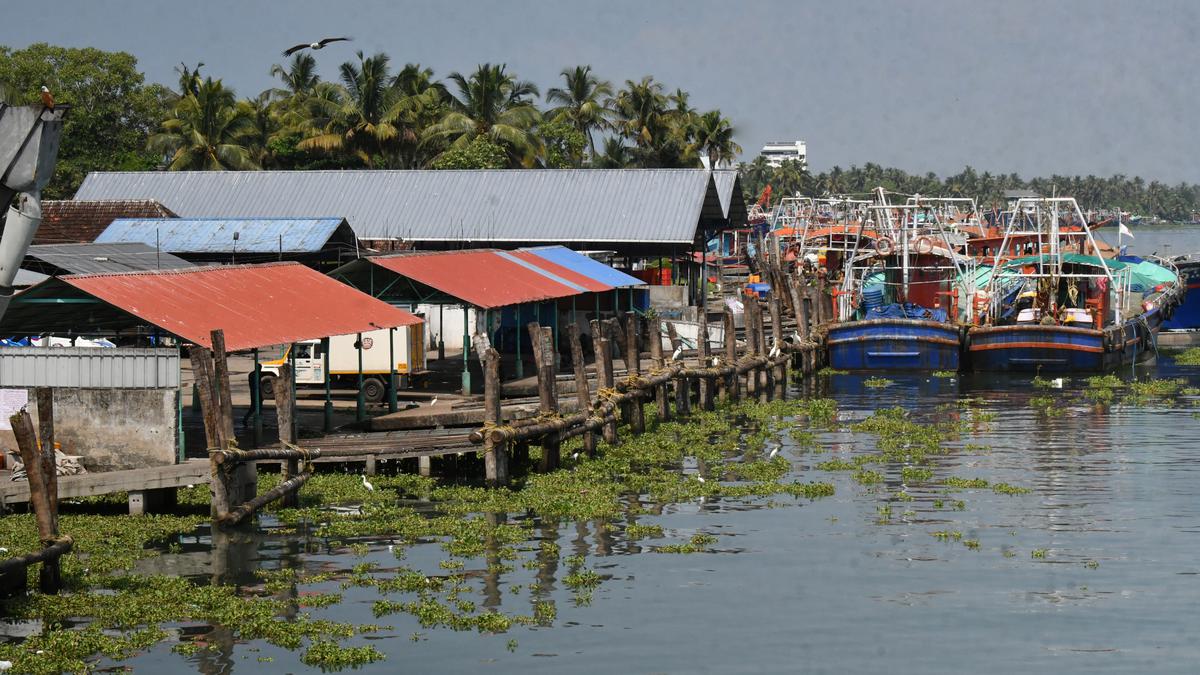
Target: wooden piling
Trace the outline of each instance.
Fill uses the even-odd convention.
[[[732,367],[737,365],[737,354],[735,317],[732,309],[726,306],[724,310],[724,365]],[[740,399],[740,383],[736,368],[726,377],[724,390],[727,400],[736,401]]]
[[[557,357],[553,343],[552,331],[550,327],[543,327],[534,321],[527,326],[531,339],[537,369],[539,400],[539,411],[541,415],[548,418],[557,416],[557,404],[556,369]],[[560,459],[559,452],[560,443],[556,434],[547,434],[542,441],[542,455],[539,465],[539,470],[545,472],[558,468]]]
[[[500,423],[501,415],[501,399],[500,354],[493,348],[489,347],[484,353],[484,425],[494,426]],[[490,487],[508,485],[509,478],[507,442],[494,443],[490,438],[485,441],[484,459],[486,480]]]
[[[676,411],[678,415],[683,416],[690,414],[690,390],[689,381],[685,378],[680,377],[674,380],[676,404]],[[682,348],[682,342],[678,334],[677,328],[673,322],[668,322],[668,334],[673,350]]]
[[[635,312],[626,312],[626,362],[627,376],[631,381],[640,376],[640,350],[639,337],[641,333],[639,323],[639,318]],[[639,434],[645,432],[645,424],[641,398],[634,397],[629,409],[629,420],[631,433]]]
[[[35,391],[36,404],[38,416],[38,436],[40,443],[40,452],[43,469],[46,480],[46,496],[50,509],[53,532],[58,533],[58,513],[59,507],[57,477],[57,462],[55,445],[54,420],[53,389],[49,387],[37,387]]]
[[[50,483],[55,480],[56,471],[52,464],[48,475],[31,417],[27,410],[22,409],[10,417],[10,424],[25,470],[30,493],[29,502],[34,512],[40,541],[45,549],[54,545],[58,539],[56,508],[50,497]],[[44,559],[39,575],[39,588],[43,593],[56,594],[61,586],[61,574],[58,556],[51,556]]]
[[[294,375],[291,364],[285,361],[280,367],[275,381],[274,394],[279,439],[284,446],[297,443],[294,432],[295,401],[293,394],[293,381]],[[281,482],[286,482],[299,474],[299,460],[290,457],[282,462],[282,470]],[[291,491],[284,494],[281,505],[285,507],[298,507],[298,495],[296,491]]]
[[[708,324],[707,310],[702,307],[699,312],[699,321],[697,345],[697,358],[699,363],[698,367],[702,369],[711,367],[709,349]],[[710,377],[700,377],[699,382],[698,399],[699,405],[702,410],[710,411],[714,409],[714,380]]]
[[[658,320],[654,319],[655,326],[647,326],[647,337],[650,356],[654,364],[654,368],[660,371],[666,367],[666,363],[663,351],[661,331],[657,326]],[[670,411],[668,400],[668,385],[664,383],[654,387],[654,393],[657,409],[657,414],[661,422],[669,419]]]
[[[753,297],[749,297],[745,300],[743,316],[744,324],[745,356],[759,356],[758,348],[756,312],[758,308],[757,299]],[[757,369],[752,369],[745,374],[745,391],[748,398],[757,399],[758,395],[758,384]]]
[[[224,336],[222,328],[210,331],[210,338],[212,345],[212,358],[215,378],[214,383],[219,399],[220,420],[224,427],[225,436],[227,440],[233,440],[235,435],[234,431],[230,382]]]
[[[601,392],[611,392],[615,384],[611,344],[604,330],[604,325],[599,321],[592,321],[592,327],[596,377],[597,375],[598,400]],[[602,425],[602,436],[605,442],[614,446],[618,441],[616,419]]]
[[[781,286],[773,286],[769,301],[771,320],[772,344],[772,350],[779,351],[781,355],[785,344],[783,338],[781,297],[786,293]],[[780,399],[784,397],[786,391],[787,373],[787,361],[781,359],[779,364],[773,367],[773,396]]]

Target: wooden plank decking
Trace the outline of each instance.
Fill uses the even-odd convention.
[[[206,483],[210,481],[210,463],[206,460],[189,460],[180,464],[131,470],[90,473],[72,476],[59,476],[58,481],[58,494],[60,499],[67,499],[108,494],[116,492],[138,492]],[[30,499],[27,481],[11,481],[5,472],[0,475],[0,504],[26,503]]]

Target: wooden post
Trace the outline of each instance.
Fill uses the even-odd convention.
[[[796,333],[800,336],[800,340],[803,341],[807,338],[809,332],[808,323],[808,310],[802,293],[800,288],[799,281],[792,276],[789,280],[788,289],[794,310],[794,316],[796,320]]]
[[[568,338],[570,345],[575,382],[577,403],[579,411],[592,411],[592,406],[583,353],[578,324],[573,320],[568,326]],[[596,447],[595,434],[589,431],[583,437],[584,452],[590,457],[594,456]]]
[[[50,499],[48,492],[49,478],[46,473],[42,453],[39,449],[37,437],[31,417],[27,411],[23,409],[10,417],[10,424],[25,469],[30,495],[30,504],[34,512],[40,540],[44,548],[48,548],[54,544],[58,538],[56,509]],[[43,561],[39,576],[39,587],[43,593],[56,594],[61,586],[61,577],[58,557],[52,557]]]
[[[296,443],[293,431],[295,427],[293,423],[295,410],[295,405],[292,382],[294,375],[291,363],[286,362],[280,365],[275,384],[275,400],[278,434],[281,445]],[[295,459],[288,459],[283,462],[282,482],[299,475],[299,462]],[[296,491],[291,491],[284,496],[280,503],[285,507],[298,507],[298,496]]]
[[[784,344],[783,338],[781,295],[787,293],[781,287],[773,287],[770,298],[770,311],[772,326],[773,349],[780,350],[781,356]],[[785,395],[787,378],[786,361],[774,367],[773,377],[774,381],[774,397],[782,399]]]
[[[709,354],[708,320],[706,309],[701,308],[699,314],[699,323],[697,345],[697,356],[700,368],[709,368],[711,364]],[[713,391],[714,383],[710,377],[704,377],[699,379],[699,404],[702,410],[710,411],[714,409]]]
[[[640,374],[640,349],[639,338],[640,334],[639,319],[635,312],[626,312],[626,359],[627,376],[632,379]],[[635,397],[631,403],[629,410],[629,421],[631,433],[638,434],[645,432],[645,424],[641,397]]]
[[[200,346],[193,346],[190,351],[190,358],[201,405],[207,447],[209,451],[213,479],[210,484],[212,502],[211,515],[213,519],[217,520],[231,510],[230,483],[226,480],[227,472],[216,462],[214,451],[226,449],[225,430],[219,419],[219,401],[213,385],[212,362],[212,352]]]
[[[757,353],[765,357],[769,352],[766,334],[763,307],[756,302],[755,315],[756,319]],[[768,402],[771,397],[772,379],[769,367],[763,365],[758,368],[758,391],[760,402]]]
[[[610,341],[603,329],[605,324],[596,320],[591,323],[593,336],[595,367],[597,378],[598,394],[603,391],[611,391],[614,386],[614,375],[612,354]],[[606,422],[602,427],[602,437],[607,444],[614,445],[618,442],[616,421]]]
[[[233,421],[231,390],[223,329],[215,329],[210,332],[210,339],[212,344],[213,382],[219,404],[218,410],[225,441],[220,447],[225,449],[236,443]],[[230,480],[233,487],[230,496],[230,507],[235,507],[255,496],[257,491],[257,467],[252,463],[240,463],[233,469]]]
[[[831,320],[831,313],[829,305],[827,303],[827,281],[824,275],[818,277],[815,300],[817,309],[816,313],[817,317],[818,325],[823,325]]]
[[[736,369],[726,377],[725,394],[727,400],[736,401],[740,399],[740,388],[739,377],[736,371],[737,359],[735,317],[731,308],[726,306],[724,312],[724,365]]]
[[[231,394],[226,351],[223,330],[216,329],[210,332],[215,379],[214,383],[219,397],[219,409],[221,422],[224,426],[226,440],[234,440],[234,433]]]
[[[661,334],[660,330],[652,329],[648,324],[647,329],[647,337],[650,356],[656,368],[661,369],[665,367],[666,363],[663,352]],[[665,421],[669,419],[670,413],[668,398],[667,386],[665,383],[654,387],[657,412],[660,421]]]
[[[495,425],[500,423],[501,409],[500,355],[494,348],[489,347],[484,353],[484,424]],[[494,444],[489,435],[485,443],[484,457],[485,465],[485,477],[490,487],[507,485],[509,481],[507,443]]]
[[[744,316],[745,352],[746,356],[755,356],[758,352],[757,327],[756,312],[758,308],[756,298],[751,297],[744,302]],[[745,375],[746,395],[752,399],[756,399],[758,392],[758,380],[756,370],[748,370]]]
[[[38,436],[40,442],[41,458],[45,478],[46,494],[51,516],[51,524],[54,532],[58,534],[58,515],[59,505],[57,483],[57,466],[55,445],[53,399],[53,389],[49,387],[37,387],[35,394],[39,425]]]
[[[678,415],[683,416],[690,414],[690,382],[686,377],[680,376],[674,380],[675,385],[676,411]],[[678,334],[675,324],[672,322],[668,322],[668,334],[673,350],[678,349],[682,346],[682,342]]]
[[[557,415],[556,365],[557,360],[553,345],[552,332],[549,327],[541,327],[537,322],[531,322],[528,326],[537,368],[539,399],[539,412],[546,416]],[[556,469],[559,465],[559,441],[555,432],[547,435],[542,442],[542,456],[538,469],[544,472]]]

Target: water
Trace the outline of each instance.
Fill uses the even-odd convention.
[[[660,524],[672,543],[702,531],[718,537],[710,552],[680,555],[649,552],[660,540],[629,541],[620,521],[606,532],[590,522],[536,527],[536,538],[560,544],[563,558],[540,569],[489,574],[484,557],[465,561],[475,603],[512,614],[530,613],[533,600],[552,600],[558,612],[551,627],[517,627],[498,635],[423,628],[407,613],[374,618],[371,605],[382,596],[373,588],[349,588],[340,604],[310,614],[340,621],[390,624],[394,629],[348,642],[375,645],[388,659],[362,668],[367,672],[746,673],[769,672],[1194,672],[1200,653],[1191,623],[1200,595],[1200,561],[1195,554],[1200,528],[1200,447],[1192,397],[1177,397],[1172,405],[1092,404],[1082,397],[1083,379],[1070,380],[1062,391],[1032,388],[1029,378],[986,375],[947,380],[921,376],[899,377],[886,389],[866,388],[858,375],[833,375],[820,393],[837,399],[842,428],[882,407],[901,405],[925,421],[971,418],[956,402],[975,397],[995,420],[973,424],[975,432],[949,445],[984,445],[933,457],[934,480],[903,485],[898,465],[872,467],[886,475],[884,485],[860,486],[848,472],[818,472],[816,463],[873,452],[875,436],[842,430],[819,433],[822,452],[809,452],[782,438],[794,479],[835,483],[836,496],[812,501],[787,497],[670,505],[635,518],[640,525]],[[448,555],[435,544],[413,546],[401,563],[377,540],[364,558],[315,540],[275,535],[269,531],[236,547],[228,558],[246,585],[254,585],[253,568],[295,566],[312,572],[343,570],[368,560],[386,570],[402,564],[434,574]],[[187,658],[171,653],[167,643],[125,663],[137,670],[188,668],[200,672],[293,672],[307,669],[293,653],[262,643],[232,644],[217,633],[209,639],[223,648]],[[142,570],[192,575],[202,580],[210,571],[207,545],[185,543],[184,553],[147,560]],[[584,607],[563,583],[573,554],[605,578]],[[952,475],[1031,488],[1030,494],[1007,495],[977,488],[946,495],[937,481]],[[1166,359],[1141,373],[1200,382],[1200,369],[1179,368]],[[1059,396],[1058,416],[1047,416],[1029,405],[1031,396]],[[936,539],[934,531],[961,532],[961,541]],[[336,581],[302,590],[339,592]],[[882,521],[879,508],[888,505],[893,513]],[[902,489],[914,499],[897,500]]]
[[[1130,226],[1135,239],[1122,238],[1122,244],[1129,245],[1129,252],[1136,255],[1157,254],[1164,257],[1170,257],[1200,251],[1200,226],[1179,224],[1147,224]],[[1102,238],[1115,245],[1117,237],[1115,230],[1107,228],[1099,231]]]

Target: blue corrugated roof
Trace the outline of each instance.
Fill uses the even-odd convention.
[[[582,254],[562,246],[548,246],[522,249],[560,266],[567,268],[577,273],[612,287],[627,287],[644,285],[645,282],[622,272]]]
[[[242,219],[216,218],[120,219],[113,221],[95,241],[99,243],[140,242],[173,253],[224,253],[233,251],[251,253],[297,252],[316,252],[322,249],[345,220],[335,218],[264,218]],[[238,233],[238,240],[234,241],[234,233]]]

